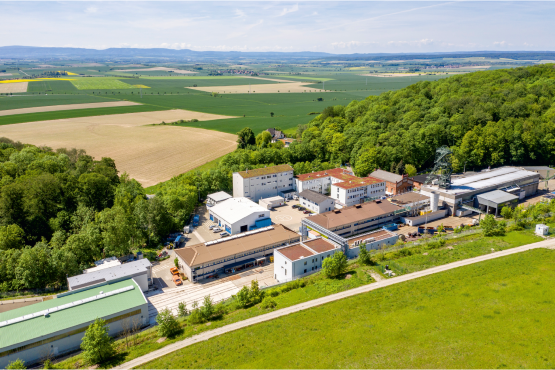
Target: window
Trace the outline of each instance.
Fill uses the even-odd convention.
[[[257,217],[261,218],[265,216],[266,215],[262,214]]]
[[[285,269],[285,275],[287,275],[287,269]]]
[[[307,261],[306,262],[305,260],[304,265],[307,265]],[[305,271],[306,273],[306,270]]]
[[[287,264],[287,261],[285,261],[285,264]]]
[[[307,273],[307,269],[304,269],[304,273]]]

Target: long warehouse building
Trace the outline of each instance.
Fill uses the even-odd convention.
[[[57,295],[52,299],[21,308],[8,311],[0,314],[0,368],[6,368],[9,363],[19,359],[23,360],[27,366],[79,349],[83,337],[88,326],[98,318],[103,318],[107,322],[110,336],[115,336],[122,332],[127,323],[137,329],[149,325],[148,303],[139,286],[132,278],[112,283],[107,282]]]

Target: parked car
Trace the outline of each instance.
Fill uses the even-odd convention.
[[[296,204],[291,207],[293,208],[299,208],[299,206],[300,205]]]
[[[224,232],[220,233],[221,238],[222,237],[225,237],[231,235],[227,232]]]
[[[215,225],[210,225],[212,226],[209,226],[210,231],[211,230],[216,227]]]
[[[159,254],[158,257],[158,258],[162,258],[168,255],[167,251],[164,250],[164,251]]]
[[[176,286],[182,285],[183,283],[179,275],[173,275],[172,279]]]
[[[217,227],[216,227],[211,230],[215,233],[221,232],[223,230]]]
[[[304,214],[310,214],[311,212],[307,210],[303,211]]]
[[[305,209],[305,208],[300,206],[299,208],[298,206],[298,210],[300,211],[304,211]]]
[[[171,270],[170,271],[172,275],[178,275],[179,273],[179,272],[178,268],[174,267],[173,267],[169,269]]]

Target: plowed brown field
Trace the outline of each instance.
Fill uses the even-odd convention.
[[[109,157],[114,159],[120,173],[126,172],[146,187],[151,186],[192,169],[228,153],[236,148],[236,135],[203,129],[174,126],[152,126],[153,123],[168,122],[195,118],[201,121],[227,118],[231,117],[181,110],[164,111],[111,115],[14,124],[0,127],[0,136],[27,143],[52,147],[82,148],[95,158]]]

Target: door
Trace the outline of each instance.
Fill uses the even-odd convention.
[[[247,232],[248,230],[248,225],[244,225],[240,227],[240,231],[241,233],[243,232]]]

